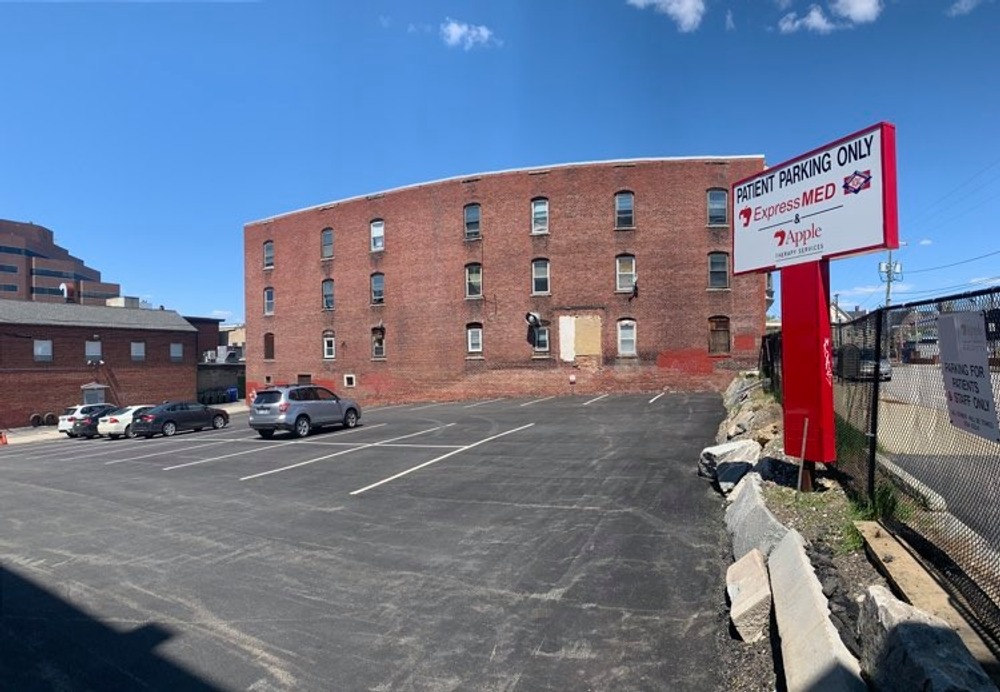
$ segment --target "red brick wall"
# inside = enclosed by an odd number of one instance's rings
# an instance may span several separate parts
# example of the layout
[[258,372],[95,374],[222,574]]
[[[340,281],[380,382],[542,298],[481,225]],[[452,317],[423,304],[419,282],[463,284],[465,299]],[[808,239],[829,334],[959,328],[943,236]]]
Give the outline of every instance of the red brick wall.
[[[245,259],[248,392],[270,382],[294,382],[300,374],[341,391],[344,372],[358,376],[357,395],[365,400],[394,400],[568,391],[568,374],[579,374],[571,392],[716,388],[739,365],[754,362],[765,319],[764,275],[734,277],[728,290],[708,290],[708,252],[731,252],[731,230],[707,227],[706,191],[762,171],[762,158],[726,160],[666,160],[578,165],[484,175],[433,183],[335,203],[245,226]],[[602,358],[559,361],[559,315],[600,315]],[[551,360],[533,360],[523,316],[530,310],[551,321]],[[635,300],[615,291],[615,257],[623,252],[636,256],[640,295]],[[729,357],[708,356],[709,317],[728,315],[733,349]],[[623,189],[635,193],[635,230],[614,230],[614,194]],[[637,320],[638,358],[617,358],[617,321],[624,318]],[[531,260],[537,257],[549,258],[551,296],[531,296]],[[483,264],[483,300],[465,300],[464,266],[474,261]],[[549,235],[531,235],[531,199],[549,199]],[[464,325],[475,321],[483,325],[483,359],[467,359]],[[481,204],[481,241],[465,241],[463,210],[468,203]],[[387,356],[384,362],[371,360],[371,328],[385,325]],[[378,218],[385,220],[385,251],[369,252],[369,221]],[[385,305],[369,305],[369,278],[372,271],[385,274]],[[320,282],[328,277],[335,279],[335,311],[322,311]],[[328,226],[335,230],[334,259],[320,260],[320,232]],[[336,330],[337,360],[323,361],[321,347],[324,328]],[[275,315],[263,316],[263,290],[267,285],[276,289]],[[263,241],[274,241],[274,269],[262,268]],[[264,332],[275,333],[275,359],[263,360]]]
[[196,358],[200,361],[203,353],[207,351],[211,351],[216,352],[218,346],[220,342],[219,335],[219,320],[211,318],[188,317],[183,318],[198,330]]
[[[196,333],[148,330],[122,330],[103,327],[59,327],[24,325],[3,325],[0,331],[0,379],[4,384],[4,402],[0,410],[0,428],[28,426],[31,414],[61,413],[65,407],[83,402],[81,386],[95,381],[110,386],[105,392],[105,400],[114,403],[158,403],[166,399],[194,399],[196,395]],[[103,365],[87,365],[84,343],[96,333],[101,337]],[[35,362],[33,352],[34,339],[50,339],[53,343],[53,361]],[[131,341],[145,341],[145,362],[133,362],[131,356]],[[170,343],[183,343],[183,362],[175,363],[170,360]]]

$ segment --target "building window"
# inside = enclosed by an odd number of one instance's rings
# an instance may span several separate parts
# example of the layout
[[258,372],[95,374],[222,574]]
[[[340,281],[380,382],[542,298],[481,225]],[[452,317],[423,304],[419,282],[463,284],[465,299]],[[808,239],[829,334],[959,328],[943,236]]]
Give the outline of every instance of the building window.
[[532,200],[532,234],[545,234],[549,232],[549,203],[548,199],[542,198]]
[[481,298],[483,294],[482,283],[482,266],[479,264],[470,264],[465,266],[466,290],[466,298]]
[[549,332],[549,327],[536,327],[534,330],[534,340],[533,349],[535,353],[542,354],[546,354],[550,351]]
[[183,362],[183,343],[170,343],[170,358],[172,362]]
[[377,219],[372,221],[370,225],[371,251],[384,251],[384,220]]
[[145,360],[145,342],[141,341],[137,342],[133,341],[131,344],[131,360],[134,362],[141,362]]
[[616,259],[616,292],[632,292],[637,280],[636,263],[634,255],[619,255]]
[[89,340],[85,342],[85,356],[88,361],[100,361],[102,357],[102,348],[101,341],[97,340]]
[[322,283],[322,300],[323,310],[330,311],[334,309],[334,281],[331,279],[325,279]]
[[380,273],[371,274],[370,284],[371,282],[371,303],[375,305],[384,304],[384,274]]
[[707,194],[708,225],[728,225],[728,191],[724,189],[709,189]]
[[386,357],[385,334],[385,329],[381,327],[372,328],[372,357],[375,359],[383,359]]
[[709,318],[710,333],[709,331],[709,354],[728,354],[730,351],[730,319],[722,315]]
[[709,288],[716,289],[725,289],[729,288],[729,254],[720,252],[709,253]]
[[263,292],[263,304],[264,308],[263,311],[264,315],[274,315],[275,291],[273,287],[266,287]]
[[532,261],[532,294],[550,294],[550,265],[548,259],[540,258]]
[[634,196],[632,192],[624,191],[615,194],[615,229],[634,228]]
[[51,362],[53,359],[53,344],[52,340],[47,340],[35,339],[33,349],[34,361],[39,362]]
[[321,231],[321,259],[328,259],[334,257],[334,233],[332,228],[326,228]]
[[265,360],[273,360],[275,357],[275,338],[273,333],[268,332],[263,335],[263,356]]
[[481,323],[471,323],[466,326],[467,346],[467,352],[470,354],[481,354],[483,350],[483,328]]
[[336,347],[335,332],[327,330],[323,334],[323,358],[326,360],[331,360],[336,358]]
[[479,204],[470,204],[465,206],[464,211],[465,239],[468,240],[479,239],[481,235],[480,221],[481,209]]
[[617,328],[618,356],[637,356],[636,343],[636,322],[628,319],[618,321]]
[[263,268],[268,269],[273,268],[274,264],[274,242],[270,240],[263,242]]

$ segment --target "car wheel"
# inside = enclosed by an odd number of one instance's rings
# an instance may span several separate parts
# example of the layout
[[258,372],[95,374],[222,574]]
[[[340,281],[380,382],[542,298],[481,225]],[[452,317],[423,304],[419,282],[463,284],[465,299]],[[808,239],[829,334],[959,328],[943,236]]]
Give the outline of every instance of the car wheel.
[[266,439],[271,439],[274,434],[274,430],[259,430],[258,433],[261,438]]
[[175,434],[177,429],[175,423],[171,421],[168,421],[163,424],[162,428],[162,432],[165,437],[169,437]]
[[135,433],[132,430],[130,425],[127,425],[124,431],[124,433],[125,437],[129,438],[133,438],[137,437]]
[[215,429],[222,429],[226,424],[224,416],[220,415],[215,415],[212,420],[212,427]]
[[295,422],[294,435],[300,438],[303,438],[307,436],[311,429],[311,424],[309,418],[303,415],[298,417]]
[[345,428],[353,428],[357,425],[358,419],[357,412],[353,409],[348,409],[345,415],[343,420],[343,424]]

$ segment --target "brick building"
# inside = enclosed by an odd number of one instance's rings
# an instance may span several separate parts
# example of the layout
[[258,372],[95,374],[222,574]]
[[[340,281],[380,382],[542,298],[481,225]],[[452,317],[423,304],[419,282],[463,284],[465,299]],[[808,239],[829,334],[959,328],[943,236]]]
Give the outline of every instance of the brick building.
[[[311,381],[356,394],[363,402],[582,392],[713,388],[731,379],[731,369],[755,362],[766,310],[764,275],[731,276],[732,228],[728,196],[731,183],[764,170],[763,157],[643,159],[574,164],[482,174],[427,183],[334,202],[249,223],[245,227],[247,391],[273,383]],[[533,314],[539,324],[530,327],[526,318]]]
[[54,243],[52,231],[36,224],[0,220],[0,299],[9,299],[64,303],[68,300],[82,304],[105,305],[106,301],[120,296],[120,285],[102,281],[100,272],[90,268],[63,248]]
[[16,427],[53,421],[66,406],[91,401],[104,401],[117,404],[157,402],[167,399],[194,399],[196,393],[199,330],[175,311],[0,299],[0,379],[3,383],[3,404],[0,408],[0,427]]

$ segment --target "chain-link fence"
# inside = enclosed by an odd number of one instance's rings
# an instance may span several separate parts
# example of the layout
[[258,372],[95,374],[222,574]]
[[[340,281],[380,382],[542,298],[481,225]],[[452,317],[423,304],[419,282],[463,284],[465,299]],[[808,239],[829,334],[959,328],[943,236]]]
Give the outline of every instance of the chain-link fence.
[[851,493],[865,500],[934,567],[975,616],[993,650],[1000,651],[1000,442],[996,441],[997,395],[1000,391],[1000,288],[884,308],[851,322],[832,325],[834,348],[834,389],[837,435],[838,469],[844,473]]

